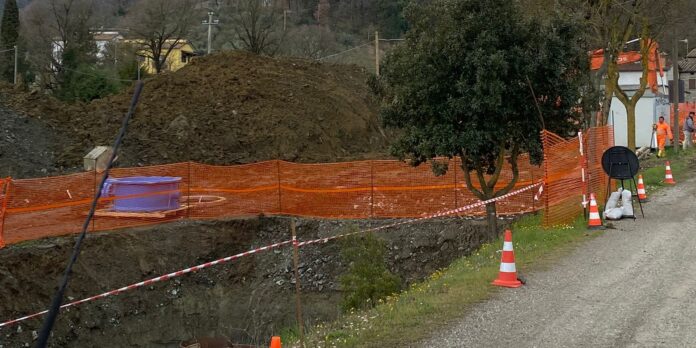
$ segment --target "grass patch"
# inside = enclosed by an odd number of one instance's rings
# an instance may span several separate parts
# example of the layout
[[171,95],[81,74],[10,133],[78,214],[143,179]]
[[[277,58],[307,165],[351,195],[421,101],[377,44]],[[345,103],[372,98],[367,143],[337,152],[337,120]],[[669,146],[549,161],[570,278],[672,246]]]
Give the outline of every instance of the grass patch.
[[[436,272],[424,281],[416,283],[400,293],[389,296],[384,301],[380,301],[375,308],[362,311],[351,311],[335,322],[318,325],[310,329],[306,339],[306,347],[392,347],[416,342],[427,337],[444,323],[459,317],[470,305],[488,299],[497,288],[489,284],[497,276],[501,254],[502,240],[498,239],[492,243],[482,245],[480,249],[469,256],[456,260],[447,268]],[[588,237],[584,221],[579,220],[573,225],[560,226],[552,229],[540,229],[540,216],[529,216],[514,225],[513,234],[517,268],[528,271],[531,266],[538,267],[571,244]],[[291,346],[298,346],[295,335],[289,335],[282,340]]]
[[665,162],[669,160],[674,180],[678,183],[687,179],[688,171],[693,165],[693,160],[696,154],[696,148],[691,148],[685,151],[681,150],[675,153],[674,148],[667,148],[666,151],[667,154],[665,158],[660,158],[652,157],[648,160],[642,161],[640,173],[643,177],[648,194],[660,187],[669,186],[664,184],[665,172]]

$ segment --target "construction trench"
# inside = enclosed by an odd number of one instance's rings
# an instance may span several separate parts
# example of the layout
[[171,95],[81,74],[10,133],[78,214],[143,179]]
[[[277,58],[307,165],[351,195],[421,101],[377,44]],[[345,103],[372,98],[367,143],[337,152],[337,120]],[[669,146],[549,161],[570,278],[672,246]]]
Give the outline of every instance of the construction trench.
[[[246,257],[180,277],[63,310],[55,325],[50,345],[57,347],[179,347],[183,341],[204,337],[225,337],[236,343],[265,346],[271,335],[295,326],[295,284],[292,265],[292,247],[287,246]],[[185,221],[125,230],[90,234],[74,271],[65,302],[77,300],[159,275],[288,239],[290,235],[290,217],[258,217],[253,218],[207,221]],[[485,239],[485,221],[460,218],[442,218],[388,228],[375,234],[387,243],[386,263],[390,271],[400,276],[404,286],[421,279],[476,249]],[[0,315],[3,321],[47,309],[74,242],[74,236],[38,240],[6,247],[0,254]],[[339,318],[341,296],[339,277],[347,269],[340,256],[340,244],[335,241],[301,247],[299,264],[304,321],[306,325]],[[303,241],[391,223],[401,220],[323,220],[297,219],[298,240]],[[31,346],[42,322],[38,317],[0,329],[0,344],[3,348]]]

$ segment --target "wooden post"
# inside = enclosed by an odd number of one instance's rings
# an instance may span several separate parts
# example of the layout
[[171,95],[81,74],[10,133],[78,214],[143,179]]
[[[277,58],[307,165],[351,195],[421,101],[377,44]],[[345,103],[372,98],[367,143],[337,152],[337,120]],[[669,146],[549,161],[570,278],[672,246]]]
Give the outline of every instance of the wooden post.
[[370,161],[371,178],[371,182],[370,211],[370,218],[374,218],[374,161]]
[[6,213],[8,202],[10,198],[10,187],[12,183],[12,178],[8,177],[5,181],[0,181],[0,194],[4,194],[3,200],[0,203],[0,248],[3,248],[5,246],[4,237],[4,226]]
[[302,312],[301,295],[301,289],[299,273],[299,253],[298,242],[296,236],[296,223],[294,217],[291,221],[291,230],[293,245],[293,256],[294,272],[296,292],[296,319],[298,324],[300,343],[300,347],[304,347],[304,329]]
[[672,129],[674,140],[672,143],[673,149],[675,153],[679,151],[679,137],[680,133],[679,126],[679,93],[680,95],[679,84],[680,77],[679,74],[679,66],[678,64],[679,60],[678,49],[679,43],[676,34],[674,39],[673,56],[673,74],[674,72],[673,81],[673,87],[672,91],[674,95],[673,98],[674,116],[672,122],[673,124]]
[[375,33],[375,61],[376,65],[375,67],[376,75],[380,77],[380,66],[379,47],[379,33],[377,30]]

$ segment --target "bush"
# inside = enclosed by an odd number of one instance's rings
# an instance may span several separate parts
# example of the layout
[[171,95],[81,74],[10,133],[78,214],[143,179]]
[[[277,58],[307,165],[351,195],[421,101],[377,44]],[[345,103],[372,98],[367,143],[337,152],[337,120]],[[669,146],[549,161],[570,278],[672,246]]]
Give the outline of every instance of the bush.
[[83,65],[72,71],[65,71],[63,75],[63,81],[58,92],[58,96],[62,99],[68,101],[89,101],[107,96],[118,92],[121,87],[121,83],[115,74],[104,69]]
[[375,306],[379,300],[399,291],[401,286],[401,281],[399,277],[393,274],[387,269],[385,261],[385,243],[378,239],[371,233],[361,237],[350,237],[341,242],[341,256],[343,261],[349,265],[348,271],[339,278],[343,292],[342,308],[347,311],[354,308],[358,309]]

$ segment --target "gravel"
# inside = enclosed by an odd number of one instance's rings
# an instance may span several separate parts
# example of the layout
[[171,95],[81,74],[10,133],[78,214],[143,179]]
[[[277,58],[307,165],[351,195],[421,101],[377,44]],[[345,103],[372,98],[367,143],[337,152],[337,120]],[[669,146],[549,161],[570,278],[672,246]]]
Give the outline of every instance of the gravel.
[[477,305],[457,320],[419,345],[425,347],[496,347],[508,345],[518,347],[683,347],[696,345],[696,300],[696,218],[696,179],[691,179],[654,195],[645,207],[645,219],[620,221],[597,237],[583,244],[547,270],[526,274],[527,285],[518,289],[503,289],[489,301]]

